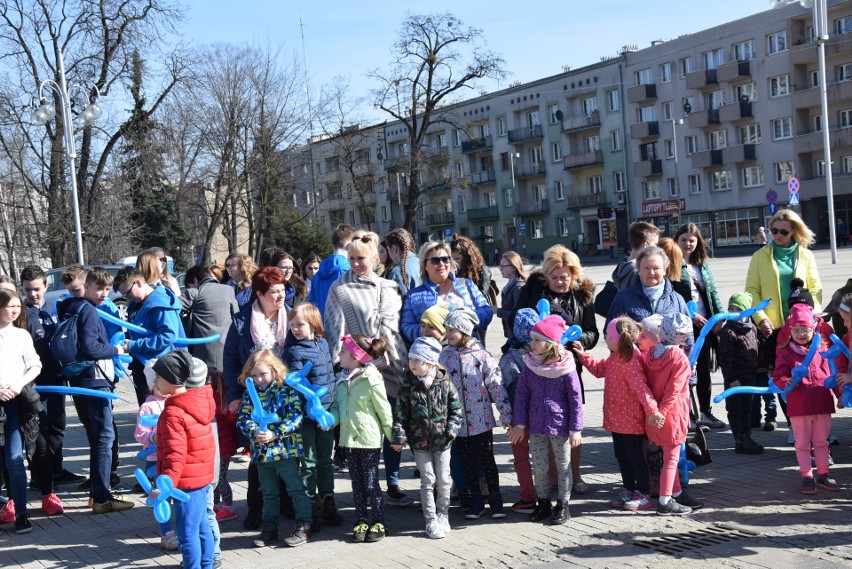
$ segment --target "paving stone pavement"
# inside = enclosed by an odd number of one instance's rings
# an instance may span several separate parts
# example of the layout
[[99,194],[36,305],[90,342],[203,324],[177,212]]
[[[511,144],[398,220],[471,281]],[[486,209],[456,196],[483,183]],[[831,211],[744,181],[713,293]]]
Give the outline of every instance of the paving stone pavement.
[[[246,465],[234,462],[230,468],[239,519],[221,523],[225,567],[362,568],[385,567],[698,567],[852,567],[852,531],[847,527],[852,511],[852,415],[840,410],[833,419],[833,431],[842,443],[832,448],[836,464],[831,471],[842,487],[836,494],[821,490],[811,497],[801,496],[794,449],[786,444],[787,430],[783,420],[775,432],[755,431],[754,438],[767,449],[757,457],[735,455],[730,430],[714,430],[707,434],[714,462],[695,471],[688,491],[706,500],[706,507],[685,518],[660,517],[652,512],[630,513],[606,507],[619,481],[608,432],[602,430],[602,381],[585,374],[586,397],[582,476],[591,487],[590,493],[571,497],[571,520],[562,528],[530,523],[525,516],[512,513],[504,520],[465,521],[456,506],[451,509],[452,532],[443,540],[427,540],[418,506],[385,508],[391,536],[375,544],[350,544],[353,509],[349,482],[345,474],[336,475],[337,497],[346,523],[338,528],[323,528],[308,545],[292,550],[282,546],[258,550],[250,547],[255,532],[243,532]],[[181,556],[160,551],[156,522],[140,496],[131,497],[138,506],[127,512],[93,516],[86,507],[86,496],[70,486],[61,488],[67,514],[48,519],[40,513],[37,493],[30,492],[33,532],[18,536],[6,525],[0,535],[0,567],[177,567]],[[122,447],[121,476],[131,484],[139,445],[132,444],[136,405],[121,401],[115,406]],[[743,283],[749,257],[715,259],[711,262],[723,302]],[[70,403],[65,451],[67,467],[76,472],[87,472],[85,437]],[[501,428],[495,433],[495,449],[506,506],[519,499],[511,462],[511,449]],[[816,251],[826,298],[852,274],[849,257],[841,252],[841,264],[830,265],[828,251]],[[668,536],[686,546],[704,544],[674,556],[635,545],[634,541]],[[401,487],[419,496],[412,457],[409,451],[404,452]],[[614,264],[586,267],[586,274],[602,287]],[[502,341],[500,323],[494,320],[487,337],[488,347],[497,355]],[[727,542],[703,540],[700,533],[719,532],[743,537]],[[123,383],[118,392],[129,401],[134,401],[132,389]],[[721,391],[721,375],[714,375],[714,393]],[[602,341],[593,352],[600,357],[606,352]],[[715,414],[724,420],[724,407],[718,404]],[[282,519],[282,531],[290,525]]]

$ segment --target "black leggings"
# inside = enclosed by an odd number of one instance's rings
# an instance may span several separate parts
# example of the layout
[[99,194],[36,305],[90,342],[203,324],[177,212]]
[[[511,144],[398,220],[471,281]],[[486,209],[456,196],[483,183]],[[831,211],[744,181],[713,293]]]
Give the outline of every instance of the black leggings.
[[612,438],[615,456],[618,463],[624,487],[631,492],[639,491],[646,495],[650,494],[650,482],[648,466],[643,448],[645,435],[613,433]]
[[479,478],[480,466],[484,474],[489,493],[494,494],[500,492],[498,472],[494,456],[493,445],[493,433],[491,429],[477,435],[457,437],[452,444],[458,448],[458,455],[461,456],[465,477],[471,491],[475,493],[479,490]]
[[[715,349],[716,343],[714,334],[708,334],[703,344],[696,363],[696,372],[697,378],[696,393],[700,413],[711,413],[712,380],[711,379],[711,352]],[[700,335],[700,328],[695,327],[695,339]]]

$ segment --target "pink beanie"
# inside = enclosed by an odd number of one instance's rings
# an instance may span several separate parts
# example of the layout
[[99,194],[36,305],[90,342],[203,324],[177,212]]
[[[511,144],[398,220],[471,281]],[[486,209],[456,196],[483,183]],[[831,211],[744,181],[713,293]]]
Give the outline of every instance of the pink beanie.
[[812,328],[815,326],[815,322],[813,312],[813,308],[807,304],[801,303],[797,304],[794,304],[791,308],[786,322],[789,327],[804,326]]
[[561,317],[557,315],[549,315],[535,324],[530,332],[531,336],[535,336],[550,343],[561,345],[561,339],[567,328],[567,325]]

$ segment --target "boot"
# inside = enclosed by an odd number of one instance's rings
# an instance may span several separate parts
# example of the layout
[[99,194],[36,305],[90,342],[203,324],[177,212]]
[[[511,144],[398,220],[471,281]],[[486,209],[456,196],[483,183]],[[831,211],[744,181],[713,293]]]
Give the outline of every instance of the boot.
[[267,522],[263,522],[262,526],[261,533],[252,543],[253,547],[258,548],[270,546],[278,540],[278,528],[277,524]]
[[551,516],[553,512],[550,498],[546,499],[539,499],[535,508],[529,516],[529,520],[533,522],[539,522]]
[[471,494],[469,490],[461,490],[458,492],[459,504],[462,513],[466,513],[470,511],[471,501]]
[[561,525],[567,522],[570,517],[568,506],[562,501],[560,500],[556,502],[555,507],[552,512],[551,519],[550,521],[551,525]]
[[743,434],[735,435],[736,444],[734,453],[750,455],[757,455],[763,453],[763,447],[752,440],[749,435]]
[[506,513],[504,507],[502,496],[500,492],[489,493],[488,500],[489,506],[491,510],[491,519],[501,519],[506,518]]
[[755,455],[763,453],[764,447],[760,445],[753,440],[750,433],[750,429],[745,432],[744,436],[746,443],[751,452],[745,453]]
[[470,495],[470,506],[468,511],[465,515],[465,519],[473,520],[477,519],[484,514],[485,508],[483,498],[481,493],[473,490]]
[[339,526],[344,522],[343,517],[338,512],[335,500],[334,495],[330,494],[325,496],[322,505],[322,522],[327,525],[332,526]]
[[310,526],[310,530],[312,534],[320,531],[321,527],[323,512],[323,502],[311,502],[312,513],[312,517]]
[[295,524],[295,530],[293,535],[285,539],[284,542],[288,547],[297,547],[309,542],[311,537],[310,528],[310,524],[306,522],[297,522]]

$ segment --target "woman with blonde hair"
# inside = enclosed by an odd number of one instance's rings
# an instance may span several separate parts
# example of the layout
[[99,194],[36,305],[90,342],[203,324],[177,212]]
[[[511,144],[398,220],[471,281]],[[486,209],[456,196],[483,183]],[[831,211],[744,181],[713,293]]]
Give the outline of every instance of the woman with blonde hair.
[[[137,258],[136,263],[136,267],[141,273],[147,284],[151,286],[165,286],[170,289],[179,297],[181,293],[179,286],[174,278],[168,275],[166,267],[166,258],[162,250],[153,249],[149,249],[142,252]],[[171,281],[174,281],[173,286]]]
[[181,295],[180,285],[175,277],[171,273],[169,267],[168,257],[164,249],[160,247],[152,247],[147,250],[154,253],[156,253],[160,266],[160,279],[163,285],[169,287],[177,296]]
[[513,337],[514,316],[517,306],[521,290],[527,280],[527,276],[523,261],[520,255],[513,251],[507,251],[501,256],[499,267],[502,276],[509,280],[501,292],[501,307],[495,309],[496,316],[502,320],[504,335],[507,339]]
[[232,253],[226,260],[225,267],[230,279],[226,284],[231,285],[234,289],[236,299],[241,310],[251,302],[252,298],[252,278],[257,268],[250,256],[240,253]]
[[384,239],[387,244],[388,254],[394,265],[385,277],[395,282],[400,286],[404,296],[410,290],[420,285],[422,281],[420,271],[420,262],[415,249],[413,239],[409,232],[400,227],[389,232]]

